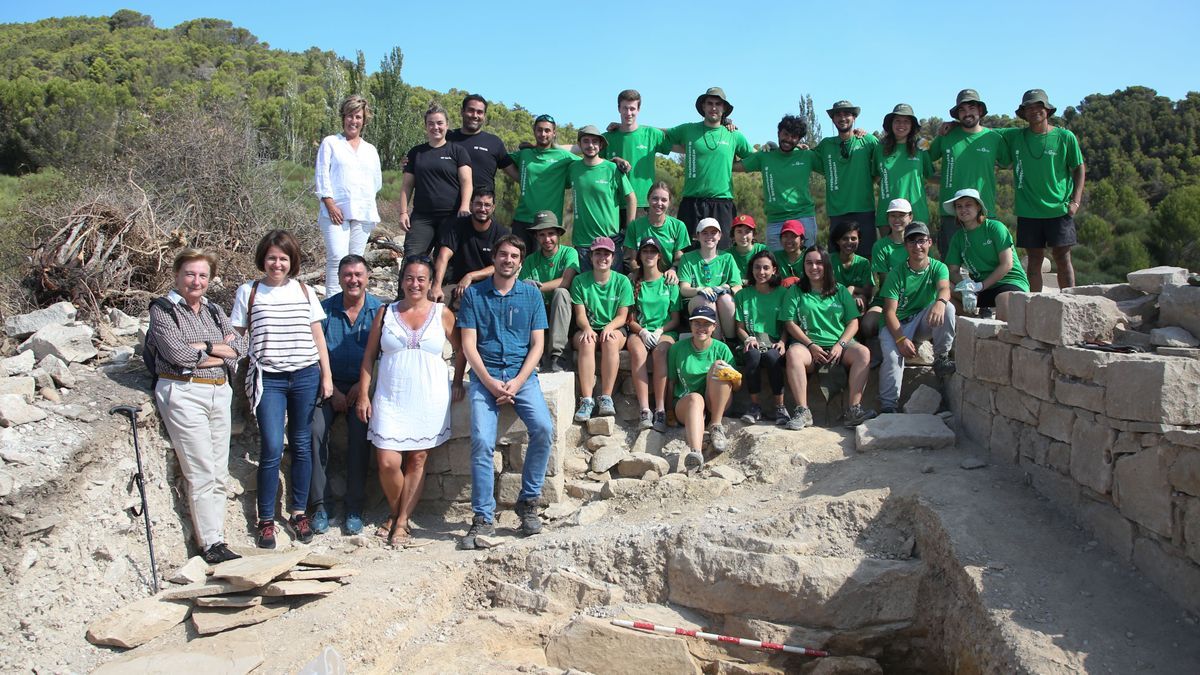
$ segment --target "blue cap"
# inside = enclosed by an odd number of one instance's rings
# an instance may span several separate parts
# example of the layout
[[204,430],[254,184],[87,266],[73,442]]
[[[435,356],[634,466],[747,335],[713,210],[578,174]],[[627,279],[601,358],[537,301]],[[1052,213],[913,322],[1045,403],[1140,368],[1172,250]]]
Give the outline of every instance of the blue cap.
[[689,317],[689,321],[694,320],[704,320],[714,324],[717,324],[717,316],[715,310],[709,306],[703,305],[695,308],[691,313]]

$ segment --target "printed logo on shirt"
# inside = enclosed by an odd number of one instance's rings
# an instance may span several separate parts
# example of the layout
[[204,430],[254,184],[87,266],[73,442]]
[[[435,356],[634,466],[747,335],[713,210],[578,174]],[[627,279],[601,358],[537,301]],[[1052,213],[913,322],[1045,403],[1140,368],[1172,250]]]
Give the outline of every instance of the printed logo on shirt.
[[987,147],[981,147],[983,146],[975,148],[977,151],[983,153],[990,153],[991,149]]

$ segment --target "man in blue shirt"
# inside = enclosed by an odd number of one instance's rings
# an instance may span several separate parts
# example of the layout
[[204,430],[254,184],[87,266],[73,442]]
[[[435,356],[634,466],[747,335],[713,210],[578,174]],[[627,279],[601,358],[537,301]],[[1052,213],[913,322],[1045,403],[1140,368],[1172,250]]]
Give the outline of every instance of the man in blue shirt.
[[333,396],[314,410],[312,424],[314,461],[309,495],[312,529],[317,533],[327,532],[332,505],[326,508],[325,499],[331,430],[337,415],[345,414],[347,434],[345,515],[344,526],[345,534],[358,534],[363,528],[362,515],[368,459],[367,426],[353,413],[358,396],[370,394],[359,389],[359,374],[368,337],[376,315],[383,305],[380,299],[367,293],[370,271],[365,258],[351,253],[340,260],[338,271],[339,285],[343,291],[321,302],[327,318],[321,323],[327,345],[334,386]]
[[550,454],[553,423],[535,369],[542,355],[547,318],[541,294],[534,286],[516,281],[526,250],[523,240],[519,236],[505,235],[494,247],[494,272],[491,277],[470,286],[464,295],[457,320],[465,356],[471,367],[471,380],[468,393],[471,409],[472,459],[472,507],[474,515],[471,527],[458,544],[461,549],[477,549],[476,537],[493,535],[495,531],[494,459],[499,406],[511,404],[528,429],[529,439],[522,471],[522,485],[516,507],[523,534],[532,535],[542,531],[538,503]]

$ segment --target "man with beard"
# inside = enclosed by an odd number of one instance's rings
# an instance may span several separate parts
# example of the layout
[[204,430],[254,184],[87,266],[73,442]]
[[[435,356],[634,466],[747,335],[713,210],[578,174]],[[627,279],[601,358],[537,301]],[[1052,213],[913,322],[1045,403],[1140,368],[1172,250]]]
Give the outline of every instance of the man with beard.
[[506,229],[494,222],[492,216],[495,198],[490,190],[476,188],[470,204],[471,215],[458,219],[447,231],[440,245],[434,265],[434,279],[430,289],[430,299],[436,302],[446,302],[453,309],[457,308],[465,291],[474,283],[493,275],[493,249],[498,240],[509,233]]
[[[974,89],[964,89],[958,93],[955,106],[948,113],[958,124],[951,123],[949,131],[934,138],[929,150],[931,161],[940,161],[941,180],[939,194],[939,204],[952,199],[959,190],[970,188],[979,191],[981,201],[988,213],[995,213],[995,169],[997,161],[1005,161],[1006,149],[1002,135],[995,130],[983,127],[980,122],[987,113],[987,107]],[[938,231],[937,243],[940,254],[944,256],[948,252],[951,239],[958,227],[955,215],[943,213]]]
[[525,254],[524,242],[518,237],[510,235],[500,239],[495,246],[494,274],[467,289],[457,320],[462,336],[462,349],[472,371],[467,396],[471,410],[472,504],[474,514],[471,527],[459,543],[461,550],[488,546],[486,538],[495,534],[494,454],[497,437],[499,406],[511,404],[528,429],[529,439],[523,463],[521,489],[515,505],[522,532],[527,535],[538,534],[542,526],[537,506],[550,454],[553,424],[535,369],[541,357],[547,320],[541,294],[531,284],[517,283],[517,274]]
[[509,156],[503,142],[498,136],[482,130],[486,122],[487,102],[480,94],[470,94],[463,99],[461,110],[461,127],[449,132],[446,137],[448,141],[459,145],[468,152],[472,169],[474,188],[482,188],[495,192],[495,175],[497,168],[503,169],[512,164],[512,160]]
[[797,148],[807,134],[807,123],[796,115],[785,115],[779,123],[777,130],[779,152],[762,152],[753,154],[734,164],[734,171],[762,172],[762,184],[765,210],[768,222],[766,229],[766,246],[769,251],[781,250],[781,233],[783,222],[797,219],[803,224],[806,235],[804,245],[805,250],[816,244],[816,231],[815,208],[809,188],[810,175],[818,161],[813,150]]
[[[840,100],[827,110],[838,136],[823,138],[814,150],[818,160],[813,169],[825,176],[826,210],[829,217],[831,231],[843,223],[856,223],[860,234],[860,246],[869,251],[876,239],[874,188],[872,176],[871,159],[878,140],[873,134],[855,135],[853,125],[862,110],[847,100]],[[814,229],[811,241],[817,242]]]
[[561,224],[563,219],[564,193],[568,184],[568,170],[573,162],[579,159],[569,151],[555,145],[556,123],[552,116],[544,114],[536,117],[533,126],[535,146],[523,148],[509,155],[512,163],[503,168],[506,174],[520,185],[520,198],[513,217],[512,232],[521,237],[526,244],[526,250],[533,250],[533,238],[528,231],[536,213],[543,210],[550,210]]
[[[622,234],[637,212],[637,199],[626,177],[613,162],[603,159],[601,155],[607,143],[600,130],[591,124],[579,130],[577,142],[583,155],[582,161],[572,163],[568,170],[568,182],[573,192],[572,210],[573,214],[572,239],[579,254],[582,273],[591,270],[591,258],[588,244],[600,237],[615,238]],[[621,259],[617,258],[613,264],[614,271],[621,272]],[[627,220],[617,221],[622,212]]]
[[572,309],[570,289],[573,280],[580,270],[579,255],[575,247],[560,245],[559,238],[566,233],[551,211],[538,212],[530,231],[536,238],[539,248],[528,255],[522,266],[519,279],[538,288],[542,293],[549,319],[549,325],[546,336],[548,368],[550,372],[561,372],[568,369],[569,365],[563,356],[570,328]]

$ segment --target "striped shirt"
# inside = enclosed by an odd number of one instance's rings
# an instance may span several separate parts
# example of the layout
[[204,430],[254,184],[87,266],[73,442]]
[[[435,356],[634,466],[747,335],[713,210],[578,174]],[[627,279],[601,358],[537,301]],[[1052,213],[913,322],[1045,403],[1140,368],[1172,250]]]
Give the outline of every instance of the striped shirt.
[[[201,298],[202,306],[198,313],[192,311],[177,292],[172,291],[165,297],[175,305],[175,320],[166,311],[152,305],[150,309],[150,327],[147,341],[152,341],[157,351],[156,365],[158,372],[179,376],[219,379],[235,372],[237,367],[237,358],[226,358],[224,366],[197,368],[199,362],[207,358],[203,351],[193,347],[192,343],[202,343],[206,341],[217,343],[225,342],[225,335],[235,336],[227,342],[240,357],[246,353],[247,343],[245,337],[236,335],[229,320],[222,309],[205,298]],[[220,322],[215,322],[208,306],[216,307]]]
[[[307,300],[298,280],[290,279],[287,284],[275,288],[259,282],[250,317],[249,351],[256,365],[269,372],[293,372],[320,362],[312,332],[312,324],[323,320],[326,316],[313,290],[309,289]],[[248,282],[238,287],[230,320],[235,327],[247,328],[247,308],[253,282]]]

